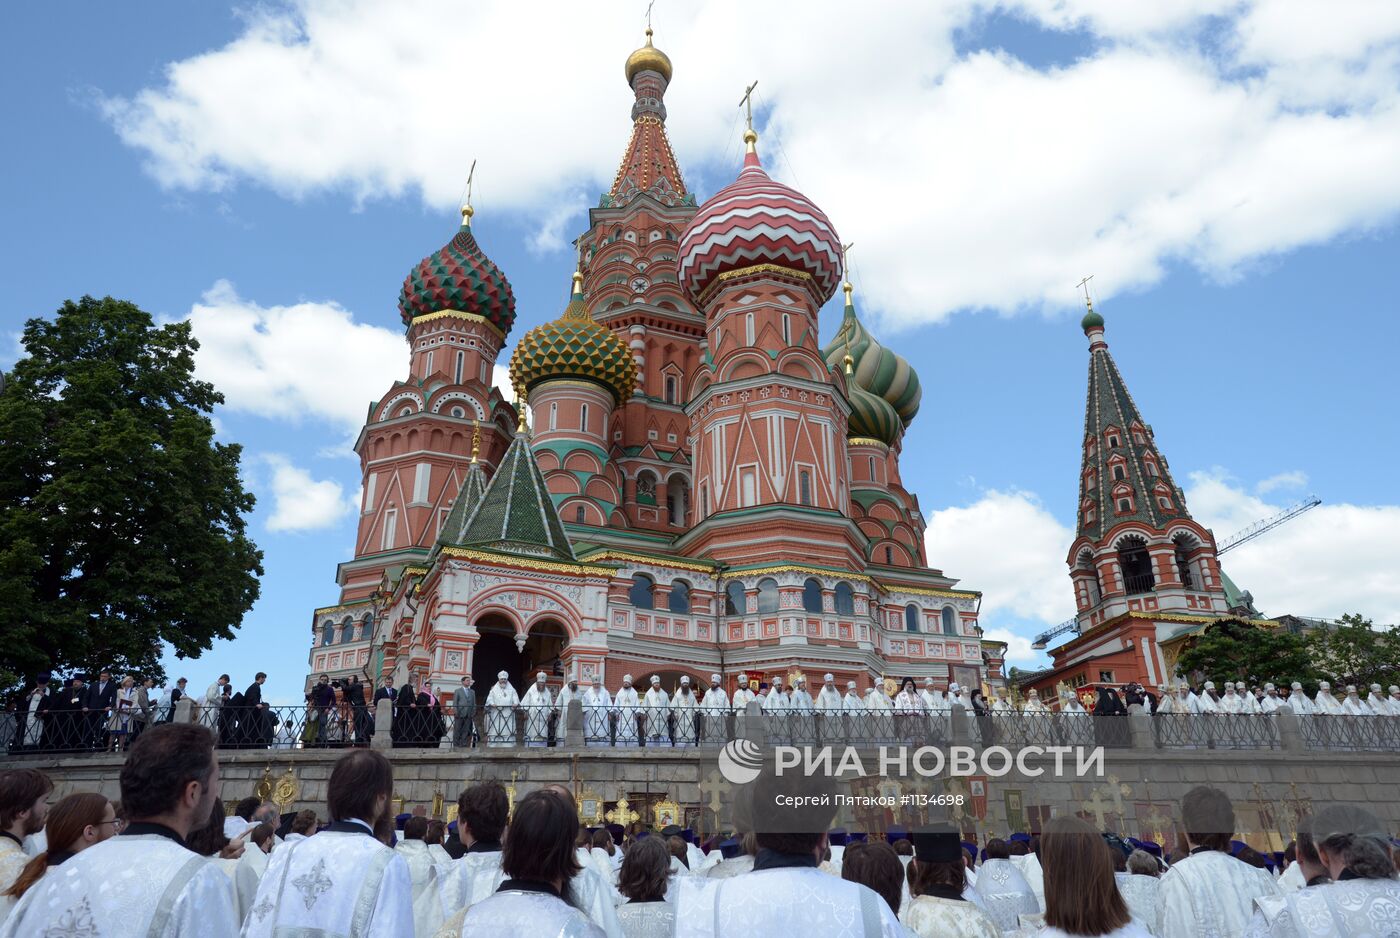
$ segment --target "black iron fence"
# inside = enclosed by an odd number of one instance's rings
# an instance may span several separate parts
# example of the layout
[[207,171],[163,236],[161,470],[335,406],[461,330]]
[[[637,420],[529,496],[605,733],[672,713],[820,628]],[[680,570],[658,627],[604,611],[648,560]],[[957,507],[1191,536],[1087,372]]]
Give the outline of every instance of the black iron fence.
[[1337,714],[1304,714],[1298,718],[1305,748],[1338,751],[1365,751],[1369,750],[1400,751],[1400,717],[1388,715],[1360,716]]
[[1282,746],[1277,722],[1272,714],[1226,713],[1219,712],[1195,714],[1170,712],[1154,714],[1152,721],[1156,744],[1159,748],[1264,749],[1276,749]]

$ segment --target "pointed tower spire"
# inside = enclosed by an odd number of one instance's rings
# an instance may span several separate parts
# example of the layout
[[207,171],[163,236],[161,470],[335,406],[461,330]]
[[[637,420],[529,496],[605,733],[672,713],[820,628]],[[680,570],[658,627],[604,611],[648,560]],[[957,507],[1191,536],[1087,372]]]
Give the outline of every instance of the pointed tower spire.
[[621,206],[644,192],[667,205],[679,204],[689,200],[679,166],[664,129],[666,114],[664,95],[672,76],[671,60],[652,44],[653,29],[647,26],[645,44],[630,55],[624,72],[636,98],[631,111],[634,127],[612,186],[603,201],[604,205]]
[[487,482],[483,466],[479,459],[481,432],[480,422],[476,421],[473,428],[472,447],[472,455],[462,487],[442,525],[438,540],[438,546],[457,543],[464,533],[467,520],[478,505],[486,488]]
[[[575,556],[531,449],[528,432],[519,432],[502,458],[500,466],[462,524],[444,527],[442,543],[452,546],[486,549],[510,554],[568,562],[575,561]],[[473,471],[480,472],[478,463],[469,468],[468,485]],[[460,502],[467,501],[465,492]]]

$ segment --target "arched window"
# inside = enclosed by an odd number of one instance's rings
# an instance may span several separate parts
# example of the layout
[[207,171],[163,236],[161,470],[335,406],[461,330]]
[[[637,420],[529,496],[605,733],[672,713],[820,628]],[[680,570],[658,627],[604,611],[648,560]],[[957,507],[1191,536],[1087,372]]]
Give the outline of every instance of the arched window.
[[1121,481],[1126,479],[1126,472],[1124,466],[1120,464],[1117,464],[1112,467],[1112,477],[1114,481]]
[[637,476],[636,489],[636,500],[638,504],[649,505],[656,505],[656,491],[657,479],[654,473],[648,470],[644,470]]
[[670,585],[668,600],[669,611],[676,613],[690,613],[690,607],[689,584],[683,580],[674,580]]
[[354,641],[354,624],[352,619],[348,618],[342,623],[341,636],[341,643],[349,643]]
[[809,578],[804,582],[803,591],[803,607],[806,612],[818,614],[822,612],[822,591],[820,582],[814,578]]
[[847,582],[838,582],[834,590],[835,610],[838,615],[854,615],[854,596],[852,587]]
[[558,407],[557,402],[550,402],[548,429],[552,431],[557,428],[557,423]]
[[812,505],[811,480],[810,473],[802,470],[799,474],[799,502],[803,505]]
[[782,337],[784,345],[791,345],[790,318],[789,314],[784,313],[781,320],[782,326]]
[[747,313],[745,323],[746,344],[752,346],[755,341],[755,323],[753,313]]
[[575,519],[576,523],[584,523],[586,518],[586,511],[585,506],[580,504],[575,506]]
[[654,582],[647,574],[638,573],[633,576],[633,582],[629,592],[629,600],[634,608],[645,609],[654,609]]
[[1102,593],[1093,554],[1088,548],[1082,551],[1077,560],[1077,567],[1092,574],[1092,578],[1088,582],[1088,600],[1092,605],[1096,605],[1100,602]]
[[373,623],[373,616],[367,614],[361,622],[360,638],[363,642],[372,639]]
[[335,629],[334,624],[327,622],[323,628],[322,645],[333,645],[335,637]]
[[919,632],[920,616],[918,605],[913,604],[908,604],[905,608],[905,627],[908,632]]
[[776,580],[769,578],[764,578],[759,581],[757,585],[758,592],[757,603],[759,613],[772,613],[778,610],[779,595]]
[[884,551],[885,565],[893,565],[893,560],[892,547],[886,544]]
[[876,477],[876,465],[874,456],[868,456],[868,467],[870,480],[874,481]]
[[589,407],[587,403],[582,403],[580,409],[580,429],[584,431],[588,430]]
[[743,583],[738,581],[732,581],[726,586],[725,595],[725,615],[735,616],[742,615],[746,611],[745,589]]
[[464,351],[458,350],[455,357],[454,383],[461,385],[464,375],[464,369],[465,355]]
[[943,633],[947,635],[955,635],[959,634],[956,611],[951,607],[944,607],[941,612],[941,620]]
[[675,404],[677,401],[677,381],[675,377],[671,375],[667,375],[664,380],[664,401],[668,404]]
[[1190,553],[1197,545],[1195,539],[1183,533],[1179,533],[1173,538],[1174,548],[1174,556],[1179,578],[1184,588],[1189,589],[1195,589]]
[[1155,584],[1152,567],[1152,562],[1144,540],[1140,537],[1130,535],[1120,540],[1118,544],[1119,563],[1123,578],[1125,591],[1129,594],[1138,594],[1152,591]]
[[667,498],[667,521],[673,525],[681,525],[685,523],[689,500],[687,483],[684,477],[679,475],[673,475],[668,479]]

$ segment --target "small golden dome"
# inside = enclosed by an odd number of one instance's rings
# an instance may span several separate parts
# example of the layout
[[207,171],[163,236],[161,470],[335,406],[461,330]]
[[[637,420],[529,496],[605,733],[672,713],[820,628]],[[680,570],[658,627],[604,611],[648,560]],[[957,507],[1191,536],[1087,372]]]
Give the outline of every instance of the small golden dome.
[[646,70],[659,72],[668,83],[672,76],[672,66],[669,57],[663,52],[653,46],[652,31],[649,26],[646,31],[646,44],[632,53],[626,61],[625,72],[629,86],[639,72]]

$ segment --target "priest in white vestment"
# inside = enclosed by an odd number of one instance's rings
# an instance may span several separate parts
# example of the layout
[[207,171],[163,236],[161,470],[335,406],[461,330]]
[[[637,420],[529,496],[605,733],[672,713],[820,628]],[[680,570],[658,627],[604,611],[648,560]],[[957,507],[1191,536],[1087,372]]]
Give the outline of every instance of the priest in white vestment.
[[419,936],[430,934],[441,922],[440,902],[436,891],[430,888],[437,862],[424,839],[429,824],[425,817],[412,817],[405,823],[402,837],[394,848],[395,852],[404,859],[407,866],[411,887],[415,934]]
[[1374,716],[1374,712],[1365,702],[1360,699],[1358,691],[1355,685],[1347,685],[1345,689],[1345,697],[1342,704],[1342,712],[1349,716]]
[[548,742],[549,724],[554,705],[553,696],[546,683],[547,675],[543,672],[537,672],[534,684],[527,691],[520,703],[520,708],[526,715],[525,738],[527,747],[538,748],[547,746]]
[[1284,702],[1298,716],[1310,715],[1316,712],[1314,704],[1305,694],[1301,683],[1296,681],[1291,683],[1289,695]]
[[864,696],[863,704],[865,713],[860,722],[862,728],[859,734],[861,743],[894,741],[896,737],[893,721],[893,702],[877,682],[873,681]]
[[1382,694],[1382,688],[1380,684],[1372,684],[1369,688],[1369,694],[1365,702],[1375,715],[1384,716],[1390,715],[1390,710],[1386,703],[1386,699]]
[[595,670],[591,685],[583,694],[583,711],[585,747],[607,747],[611,741],[609,714],[613,705],[612,697],[602,683],[601,673]]
[[736,689],[732,699],[732,709],[736,712],[741,712],[745,710],[749,702],[754,699],[756,695],[749,685],[749,679],[747,673],[739,673]]
[[651,675],[650,686],[643,701],[646,719],[647,746],[671,746],[668,723],[670,708],[670,699],[662,687],[659,675]]
[[1033,889],[1016,865],[1011,862],[1009,847],[1004,841],[993,839],[987,846],[987,858],[978,870],[977,891],[982,898],[988,914],[1004,933],[1014,932],[1019,926],[1019,915],[1034,915],[1041,910]]
[[710,676],[710,683],[700,704],[701,723],[700,732],[701,738],[707,741],[723,743],[727,735],[727,724],[731,706],[729,699],[722,685],[722,675],[715,673]]
[[622,685],[613,702],[614,709],[617,714],[616,742],[618,746],[638,746],[638,731],[640,708],[639,697],[630,674],[625,674],[622,679]]
[[1026,743],[1033,745],[1042,745],[1053,744],[1054,740],[1052,728],[1052,722],[1049,712],[1036,689],[1032,688],[1027,691],[1027,695],[1022,708],[1023,733]]
[[789,721],[794,743],[799,744],[816,742],[816,720],[814,700],[808,690],[805,678],[799,676],[795,681],[789,701],[790,708]]
[[374,837],[375,826],[385,821],[393,790],[392,768],[383,754],[375,750],[355,750],[338,759],[327,785],[327,804],[332,823],[318,834],[275,851],[243,928],[242,938],[270,938],[306,934],[322,938],[413,938],[415,931],[412,881],[405,858]]
[[488,747],[500,748],[513,747],[516,742],[516,713],[520,700],[515,688],[508,682],[509,674],[503,670],[498,673],[498,680],[488,694],[486,701],[486,730]]
[[691,687],[689,675],[683,675],[674,697],[671,702],[671,707],[675,715],[675,744],[679,747],[690,747],[697,743],[695,716],[698,704]]
[[768,693],[762,697],[761,707],[767,718],[770,739],[776,739],[785,744],[791,741],[788,716],[791,706],[790,698],[785,694],[782,677],[774,676]]
[[1284,704],[1283,700],[1279,697],[1276,686],[1271,683],[1266,683],[1264,690],[1265,694],[1264,698],[1260,701],[1260,711],[1263,713],[1272,713],[1276,711]]
[[1162,938],[1199,938],[1203,936],[1237,936],[1243,933],[1253,914],[1255,899],[1275,895],[1278,891],[1269,873],[1237,859],[1226,852],[1235,827],[1233,808],[1225,794],[1213,788],[1199,787],[1188,792],[1181,801],[1181,822],[1192,850],[1190,855],[1173,864],[1162,877],[1159,895]]
[[[139,737],[126,757],[127,770],[120,795],[129,821],[122,833],[83,850],[59,866],[51,869],[17,902],[0,928],[0,938],[233,938],[239,930],[234,894],[228,878],[211,861],[185,848],[184,837],[210,817],[220,793],[219,767],[215,755],[213,733],[198,724],[169,724],[152,726]],[[171,791],[132,785],[129,780],[140,777],[172,780]],[[206,767],[200,772],[190,772],[192,761]]]
[[1343,712],[1341,703],[1336,698],[1332,691],[1330,683],[1326,681],[1321,681],[1313,703],[1315,711],[1319,714],[1330,715],[1341,715]]
[[1062,736],[1067,745],[1093,746],[1093,731],[1091,718],[1072,690],[1066,688],[1060,692],[1060,711],[1059,718]]
[[821,737],[824,741],[839,740],[844,738],[842,715],[843,706],[841,695],[835,684],[834,674],[828,673],[823,676],[823,684],[814,703]]

